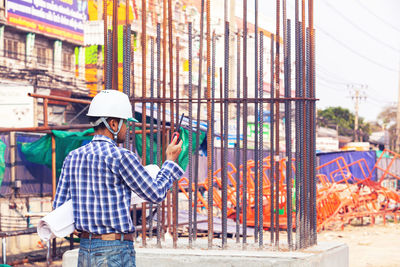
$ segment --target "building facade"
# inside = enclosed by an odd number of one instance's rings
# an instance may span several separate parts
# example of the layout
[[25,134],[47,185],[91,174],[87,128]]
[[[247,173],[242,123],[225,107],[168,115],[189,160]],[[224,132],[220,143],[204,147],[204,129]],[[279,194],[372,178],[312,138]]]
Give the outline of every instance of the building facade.
[[[30,1],[8,0],[0,0],[0,110],[6,119],[0,121],[0,127],[26,127],[39,126],[43,124],[43,99],[36,99],[27,95],[29,93],[34,93],[46,95],[54,95],[80,98],[88,96],[88,91],[85,85],[84,71],[83,26],[86,19],[87,8],[79,0],[61,1],[34,0]],[[49,101],[48,118],[49,125],[57,125],[68,122],[81,106],[61,102]]]

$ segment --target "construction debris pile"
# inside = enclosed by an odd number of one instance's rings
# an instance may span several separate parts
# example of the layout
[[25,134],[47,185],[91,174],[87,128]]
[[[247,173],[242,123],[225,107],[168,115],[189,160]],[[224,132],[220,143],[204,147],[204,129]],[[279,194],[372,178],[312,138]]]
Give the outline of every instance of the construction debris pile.
[[[400,180],[400,176],[396,175],[392,170],[393,163],[400,158],[400,154],[385,149],[371,171],[364,158],[349,163],[342,157],[338,157],[317,167],[317,171],[329,165],[335,166],[328,176],[324,174],[318,174],[317,193],[317,232],[332,227],[342,227],[356,219],[362,222],[369,219],[369,223],[374,224],[376,217],[381,217],[384,224],[389,217],[396,223],[400,217],[400,196],[398,192],[384,187],[382,183],[386,176],[390,176]],[[287,187],[285,176],[287,167],[287,158],[275,162],[275,168],[279,168],[279,212],[271,211],[270,199],[271,185],[271,176],[276,175],[271,171],[270,158],[269,156],[262,161],[263,197],[263,226],[266,231],[275,226],[271,225],[271,212],[279,214],[279,228],[288,230],[287,201],[285,194]],[[243,224],[243,207],[237,203],[243,203],[243,164],[236,168],[234,164],[229,162],[227,193],[228,207],[227,216],[239,224]],[[247,226],[255,227],[255,173],[256,163],[250,159],[247,164]],[[212,183],[213,187],[213,206],[217,209],[222,210],[222,201],[221,194],[222,190],[221,173],[221,168],[214,172]],[[208,190],[208,179],[198,185],[204,189],[197,193],[197,213],[203,208],[208,209],[208,203],[205,197]],[[179,182],[180,189],[188,198],[188,179],[184,176]],[[357,166],[364,176],[357,179],[350,170],[350,166]],[[380,161],[387,156],[390,160],[385,168],[380,167]],[[376,182],[372,180],[373,173],[378,170],[382,171]],[[291,170],[295,174],[295,159],[292,158]],[[295,208],[291,211],[295,217]],[[294,220],[292,227],[296,229]],[[193,187],[191,191],[195,192]]]

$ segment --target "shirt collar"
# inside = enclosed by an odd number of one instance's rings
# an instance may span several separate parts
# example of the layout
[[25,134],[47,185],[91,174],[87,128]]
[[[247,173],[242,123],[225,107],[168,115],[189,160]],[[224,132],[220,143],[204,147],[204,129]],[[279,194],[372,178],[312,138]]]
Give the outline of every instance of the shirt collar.
[[117,145],[115,141],[108,137],[103,135],[95,135],[92,140],[92,142],[95,141],[101,141],[108,142],[112,144]]

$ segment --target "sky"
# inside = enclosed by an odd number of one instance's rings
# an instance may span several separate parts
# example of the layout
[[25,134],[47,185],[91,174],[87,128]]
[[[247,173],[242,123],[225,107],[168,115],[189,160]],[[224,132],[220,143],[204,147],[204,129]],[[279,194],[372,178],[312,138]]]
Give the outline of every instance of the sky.
[[[314,22],[316,30],[316,94],[319,99],[316,106],[321,109],[331,106],[341,106],[355,113],[355,101],[353,97],[355,93],[355,89],[359,89],[362,98],[359,103],[359,116],[368,121],[374,121],[386,105],[397,105],[399,87],[400,59],[400,0],[314,0]],[[275,7],[276,1],[269,1],[259,0],[259,13],[264,15],[259,19],[268,18],[260,22],[260,26],[265,23],[267,28],[273,30],[275,26],[271,29],[271,24],[275,19]],[[287,0],[288,17],[294,21],[294,0]],[[249,12],[254,12],[254,1],[248,1]],[[237,5],[242,6],[242,0],[236,0]]]

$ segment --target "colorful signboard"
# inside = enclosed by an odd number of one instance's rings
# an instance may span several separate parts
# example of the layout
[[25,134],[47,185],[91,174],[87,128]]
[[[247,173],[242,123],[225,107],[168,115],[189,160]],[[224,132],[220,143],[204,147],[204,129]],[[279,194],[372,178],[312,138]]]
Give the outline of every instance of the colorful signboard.
[[7,20],[9,24],[21,27],[33,32],[40,33],[54,37],[58,39],[80,44],[83,43],[83,33],[84,23],[87,19],[87,1],[81,0],[7,0]]

